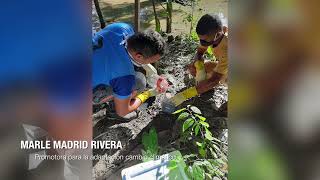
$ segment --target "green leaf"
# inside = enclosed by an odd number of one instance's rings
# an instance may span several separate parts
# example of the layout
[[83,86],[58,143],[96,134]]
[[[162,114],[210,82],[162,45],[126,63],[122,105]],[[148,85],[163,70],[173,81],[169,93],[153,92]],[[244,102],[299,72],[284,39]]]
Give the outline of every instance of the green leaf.
[[224,173],[219,169],[218,168],[215,172],[216,175],[222,177],[224,176]]
[[197,136],[199,132],[200,128],[200,125],[197,125],[195,128],[195,136]]
[[211,154],[214,158],[218,158],[217,153],[210,147],[209,149],[211,153]]
[[213,179],[212,175],[208,173],[205,173],[205,174],[208,180],[209,178],[210,180]]
[[207,53],[210,55],[213,55],[213,50],[211,46],[207,49]]
[[142,161],[145,162],[152,161],[154,159],[154,155],[148,150],[148,151],[141,150],[142,152]]
[[207,129],[206,128],[205,138],[211,141],[213,140],[213,138],[211,132]]
[[183,120],[187,118],[189,115],[189,114],[190,113],[184,112],[182,113],[178,116],[177,121]]
[[213,148],[218,152],[221,152],[220,148],[216,145],[214,144],[212,144]]
[[203,164],[209,172],[213,172],[215,170],[213,166],[208,160],[204,160],[203,163]]
[[214,137],[213,136],[213,140],[219,143],[220,143],[222,142],[218,139]]
[[206,155],[206,150],[202,148],[199,148],[199,152],[200,156],[205,157]]
[[198,156],[194,154],[191,154],[183,156],[184,159],[194,158]]
[[215,161],[221,165],[225,164],[225,163],[222,159],[218,159]]
[[193,177],[192,168],[191,166],[186,166],[184,170],[185,170],[185,172],[190,179],[194,178]]
[[183,125],[183,132],[184,132],[193,125],[194,121],[192,118],[190,118],[186,120]]
[[193,112],[197,114],[202,114],[199,108],[198,108],[194,106],[189,105],[188,108],[189,109]]
[[197,33],[195,33],[197,32],[193,30],[191,33],[191,38],[195,41],[199,41],[199,38]]
[[201,121],[205,121],[206,119],[206,118],[197,114],[194,115],[199,118]]
[[209,129],[205,127],[205,129],[206,133],[210,134],[211,136],[212,134]]
[[178,114],[186,110],[186,108],[181,108],[183,109],[180,109],[172,113],[173,114]]
[[208,160],[212,165],[213,166],[218,168],[224,165],[225,164],[227,163],[225,162],[220,158],[218,159],[210,159]]
[[171,170],[172,170],[178,167],[177,165],[179,164],[174,160],[170,160],[172,161],[169,161],[168,165],[168,169]]
[[159,148],[158,143],[158,139],[157,134],[155,128],[151,128],[149,132],[147,133],[143,133],[142,140],[143,147],[144,151],[142,151],[143,156],[149,156],[144,158],[146,160],[151,159],[148,157],[152,157],[158,154]]
[[205,173],[203,169],[199,166],[197,165],[193,165],[192,168],[192,175],[194,180],[204,180]]
[[196,145],[200,147],[202,147],[203,144],[199,142],[196,142]]
[[198,122],[207,128],[209,127],[209,124],[203,121]]
[[213,165],[211,166],[218,167],[221,165],[217,162],[217,159],[208,159],[208,161]]
[[199,124],[197,123],[199,122],[195,121],[192,127],[192,130],[194,130],[194,128]]

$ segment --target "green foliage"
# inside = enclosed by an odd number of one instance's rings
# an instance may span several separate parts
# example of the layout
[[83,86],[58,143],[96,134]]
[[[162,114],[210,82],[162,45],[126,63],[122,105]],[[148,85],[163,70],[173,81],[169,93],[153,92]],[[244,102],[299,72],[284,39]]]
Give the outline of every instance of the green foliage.
[[167,33],[171,33],[172,31],[172,15],[173,7],[172,0],[167,0],[167,6],[166,10],[167,14],[167,26],[166,31]]
[[173,160],[171,160],[170,162],[169,160],[168,168],[169,170],[173,170],[173,169],[177,168],[178,165],[177,161]]
[[160,21],[158,18],[154,21],[156,21],[156,26],[155,31],[159,33],[161,32],[161,28]]
[[[167,21],[166,33],[171,33],[172,29],[172,17],[173,7],[172,0],[169,0],[165,2],[158,1],[154,0],[150,0],[152,3],[155,19],[155,23],[156,27],[155,26],[155,31],[160,32],[158,33],[162,32],[160,21],[160,18],[158,17],[166,17]],[[157,12],[156,7],[156,3],[160,5],[165,11],[163,12]],[[166,4],[166,6],[165,8],[163,4]]]
[[212,156],[204,149],[208,149],[211,141],[215,140],[212,136],[212,134],[209,130],[209,125],[206,121],[206,118],[201,115],[201,111],[197,108],[194,106],[187,106],[189,107],[174,112],[174,114],[179,114],[177,120],[182,121],[183,121],[182,130],[182,137],[186,138],[185,139],[185,140],[192,139],[196,140],[198,150],[200,155],[203,157]]
[[176,156],[171,160],[169,162],[168,166],[169,170],[172,170],[178,167],[178,163],[179,164],[184,161],[184,158],[180,155],[181,156]]
[[188,13],[186,13],[184,17],[183,21],[185,24],[193,22],[193,18],[192,14]]
[[148,133],[144,132],[142,138],[142,143],[144,148],[142,151],[143,158],[143,162],[146,162],[154,159],[155,156],[158,155],[159,148],[158,143],[158,137],[155,128],[151,128],[149,132]]
[[187,108],[183,108],[181,109],[176,111],[171,114],[178,114],[185,111],[186,109]]
[[207,50],[205,54],[208,59],[216,60],[214,55],[212,47],[210,46]]
[[177,119],[179,122],[179,120],[183,120],[187,118],[189,115],[188,113],[184,112],[185,113],[181,113]]
[[221,141],[213,136],[209,129],[210,125],[206,122],[206,118],[202,116],[201,111],[197,107],[189,105],[185,108],[178,110],[172,114],[178,115],[177,121],[183,121],[182,127],[181,136],[184,142],[190,142],[190,140],[194,142],[193,144],[198,150],[196,154],[191,154],[183,156],[187,165],[185,171],[189,178],[194,180],[213,179],[213,177],[224,177],[224,172],[221,167],[225,167],[227,162],[225,156],[221,150]]
[[190,179],[194,180],[195,179],[199,179],[203,180],[206,179],[210,180],[214,178],[212,177],[224,177],[224,173],[225,173],[223,169],[226,165],[226,163],[224,160],[220,159],[195,159],[196,155],[194,155],[194,156],[186,158],[186,156],[184,157],[186,162],[191,161],[193,162],[188,166],[185,169],[186,174],[188,175]]
[[203,180],[204,178],[204,173],[205,173],[204,169],[200,167],[200,166],[195,163],[194,163],[192,167],[192,171],[193,179],[196,180]]
[[161,31],[161,27],[159,18],[157,13],[156,8],[155,0],[151,0],[153,8],[153,11],[155,19],[155,26],[156,24],[155,31],[156,31],[160,33]]
[[183,16],[183,21],[186,25],[190,24],[190,35],[191,37],[192,31],[193,31],[198,19],[194,14],[197,6],[199,5],[200,0],[191,0],[191,7],[189,12],[185,12]]
[[192,30],[190,36],[191,40],[192,40],[196,42],[200,41],[199,40],[199,37],[197,33],[195,32],[197,31]]
[[191,118],[187,119],[183,124],[183,127],[182,131],[184,132],[188,130],[195,122],[195,120]]

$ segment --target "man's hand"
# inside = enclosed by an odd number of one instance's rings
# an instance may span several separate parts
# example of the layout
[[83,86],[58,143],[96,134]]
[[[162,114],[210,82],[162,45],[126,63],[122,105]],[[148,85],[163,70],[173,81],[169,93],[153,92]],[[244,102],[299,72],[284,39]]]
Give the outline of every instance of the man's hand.
[[196,75],[196,69],[194,65],[194,62],[193,62],[187,66],[187,68],[191,75],[195,77]]
[[206,79],[206,72],[204,62],[203,60],[197,60],[194,64],[194,65],[196,69],[196,74],[195,78],[197,83],[198,83]]
[[219,82],[223,76],[222,74],[214,72],[214,73],[211,78],[203,81],[199,83],[196,87],[198,93],[201,94],[206,92],[210,90],[216,86]]
[[157,81],[156,87],[155,87],[157,95],[158,94],[160,94],[166,92],[169,87],[169,83],[166,78],[165,78],[161,76],[159,76],[159,79]]
[[196,74],[196,70],[195,63],[197,61],[204,61],[203,54],[207,51],[208,47],[202,46],[200,45],[197,49],[197,51],[194,57],[193,62],[189,65],[187,67],[188,71],[189,69],[190,74],[194,76],[195,78]]
[[194,76],[197,82],[198,83],[206,79],[206,74],[205,65],[203,60],[197,60],[191,64],[187,67],[191,75]]

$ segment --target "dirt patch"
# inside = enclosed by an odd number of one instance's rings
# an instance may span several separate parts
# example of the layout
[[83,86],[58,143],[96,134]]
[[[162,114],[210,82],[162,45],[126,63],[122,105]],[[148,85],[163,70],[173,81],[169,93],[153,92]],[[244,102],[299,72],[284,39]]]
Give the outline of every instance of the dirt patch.
[[[122,142],[123,148],[119,150],[105,150],[93,151],[94,155],[109,155],[111,159],[94,161],[93,175],[95,179],[106,179],[113,176],[113,179],[120,179],[120,173],[123,168],[129,167],[142,161],[127,161],[124,159],[117,159],[116,157],[136,154],[140,154],[141,150],[141,137],[143,132],[150,129],[153,125],[159,133],[159,142],[162,148],[161,153],[169,152],[175,148],[171,144],[172,140],[177,129],[174,115],[168,114],[161,111],[161,102],[167,97],[163,94],[157,96],[155,101],[148,109],[139,111],[138,114],[139,116],[129,122],[124,122],[119,119],[112,118],[108,115],[108,111],[104,108],[100,109],[93,114],[94,128],[94,140],[110,140]],[[159,70],[159,74],[163,74],[174,84],[169,88],[168,93],[174,94],[193,84],[192,78],[189,78],[189,73],[185,70],[185,66],[190,63],[195,49],[197,45],[193,42],[190,42],[180,37],[176,37],[174,41],[169,44],[169,52],[166,56],[162,58],[159,64],[157,64]],[[211,131],[218,136],[222,133],[223,129],[227,129],[226,122],[226,113],[220,109],[227,100],[227,88],[223,86],[219,86],[212,91],[188,101],[182,104],[181,107],[192,104],[199,108],[207,119],[212,128]]]

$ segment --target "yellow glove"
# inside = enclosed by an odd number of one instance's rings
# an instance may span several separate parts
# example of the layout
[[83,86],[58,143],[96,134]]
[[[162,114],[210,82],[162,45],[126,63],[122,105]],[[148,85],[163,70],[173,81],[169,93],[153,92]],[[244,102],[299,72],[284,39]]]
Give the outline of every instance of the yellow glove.
[[193,97],[198,95],[198,93],[195,87],[190,87],[192,88],[189,88],[185,90],[184,91],[177,94],[173,97],[170,100],[176,105],[174,106],[178,106],[188,99],[189,99]]
[[138,95],[136,98],[140,99],[143,104],[148,98],[158,95],[157,94],[157,93],[156,89],[151,89],[149,90],[148,90]]
[[196,76],[195,78],[197,83],[202,81],[206,79],[206,74],[204,62],[203,60],[199,60],[195,61],[194,65],[196,69]]

